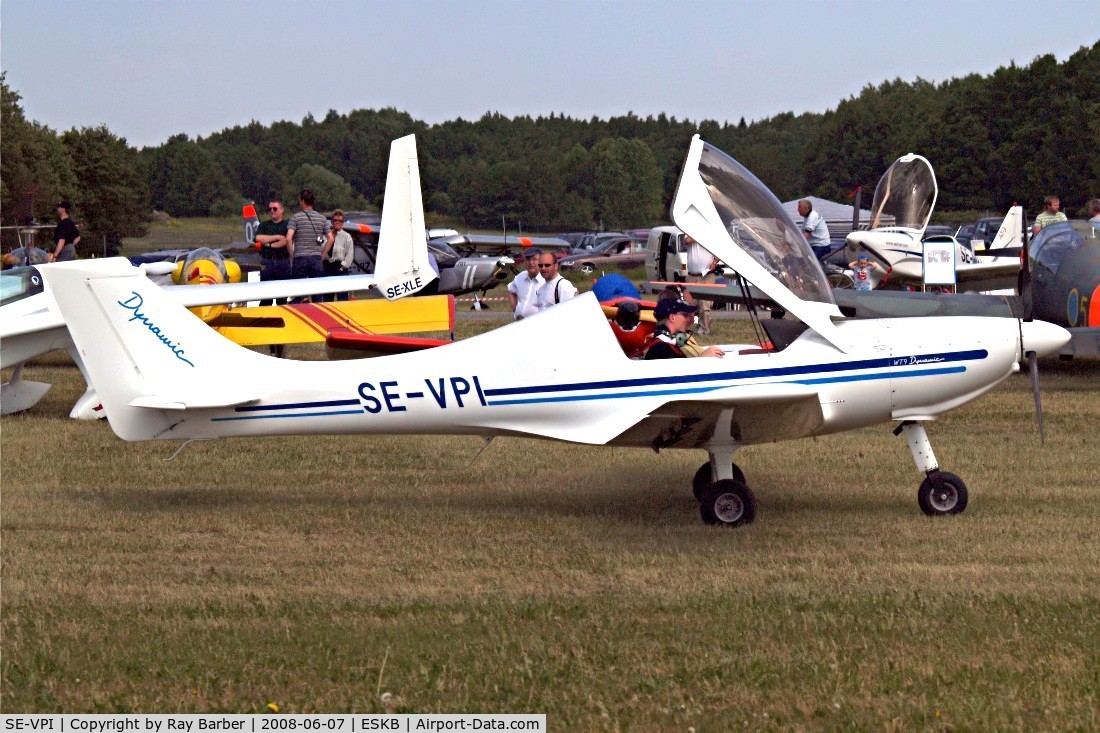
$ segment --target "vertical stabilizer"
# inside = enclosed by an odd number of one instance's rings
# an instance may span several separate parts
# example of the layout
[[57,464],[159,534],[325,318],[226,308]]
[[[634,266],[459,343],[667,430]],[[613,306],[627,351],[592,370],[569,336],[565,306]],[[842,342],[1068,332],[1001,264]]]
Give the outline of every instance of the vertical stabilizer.
[[1023,230],[1023,210],[1021,205],[1014,205],[1008,211],[993,241],[985,248],[990,250],[1016,248],[1022,248],[1023,244],[1022,234]]
[[376,268],[377,286],[386,298],[392,300],[418,291],[431,282],[436,276],[428,258],[425,223],[417,155],[414,134],[392,141],[382,215]]
[[256,210],[254,202],[250,202],[242,207],[242,216],[244,223],[245,241],[250,244],[254,244],[256,236],[260,223]]
[[273,360],[227,341],[180,305],[123,257],[53,264],[43,275],[65,321],[76,348],[97,391],[113,430],[124,440],[142,440],[160,437],[184,416],[176,410],[210,405],[222,399],[223,383],[217,375],[247,375],[271,368]]

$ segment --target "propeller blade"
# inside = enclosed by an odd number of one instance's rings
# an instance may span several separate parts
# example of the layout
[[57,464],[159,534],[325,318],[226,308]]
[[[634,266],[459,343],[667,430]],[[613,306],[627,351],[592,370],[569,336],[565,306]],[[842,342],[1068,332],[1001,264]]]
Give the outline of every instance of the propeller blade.
[[1026,213],[1021,218],[1021,233],[1023,245],[1021,255],[1021,269],[1018,279],[1017,290],[1021,300],[1024,321],[1034,321],[1034,303],[1030,268],[1029,237]]
[[1040,435],[1041,443],[1045,443],[1045,437],[1043,423],[1043,418],[1039,382],[1037,355],[1035,351],[1028,351],[1027,354],[1028,367],[1032,385],[1038,425]]

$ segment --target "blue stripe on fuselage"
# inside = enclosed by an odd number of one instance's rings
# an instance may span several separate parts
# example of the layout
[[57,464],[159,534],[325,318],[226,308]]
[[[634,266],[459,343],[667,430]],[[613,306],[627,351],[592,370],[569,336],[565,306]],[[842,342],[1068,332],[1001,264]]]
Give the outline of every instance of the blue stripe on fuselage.
[[[489,402],[489,406],[498,406],[524,404],[631,398],[641,397],[683,395],[715,391],[732,385],[717,385],[711,387],[691,388],[674,390],[607,393],[553,397],[536,397],[520,399],[496,400]],[[808,385],[832,383],[883,380],[940,375],[965,372],[967,367],[961,366],[941,368],[841,376],[812,379],[799,379],[768,382],[761,386],[780,384],[803,384]]]
[[877,368],[892,368],[898,365],[898,359],[919,359],[917,363],[944,363],[984,359],[989,355],[985,349],[934,354],[918,356],[890,357],[857,361],[701,374],[574,383],[491,389],[484,389],[486,397],[558,392],[684,384],[699,382],[740,380],[758,378],[795,376],[807,374],[852,371]]

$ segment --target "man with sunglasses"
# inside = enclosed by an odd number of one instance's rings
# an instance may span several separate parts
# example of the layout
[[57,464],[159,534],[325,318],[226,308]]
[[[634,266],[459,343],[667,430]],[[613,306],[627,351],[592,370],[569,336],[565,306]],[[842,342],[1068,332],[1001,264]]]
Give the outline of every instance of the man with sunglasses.
[[[271,200],[267,206],[271,219],[260,223],[254,240],[260,246],[261,256],[261,281],[269,281],[289,279],[291,274],[291,262],[287,244],[288,223],[283,218],[284,209],[280,200]],[[272,300],[263,300],[260,305],[272,305]],[[278,305],[286,304],[286,299],[279,299]]]
[[578,294],[577,288],[559,274],[559,268],[556,254],[552,252],[542,252],[539,256],[538,271],[545,281],[537,290],[538,306],[540,311],[550,308],[557,304],[573,298]]
[[[324,276],[336,276],[347,275],[354,258],[354,245],[351,235],[344,229],[345,217],[345,211],[338,209],[332,213],[331,220],[333,235],[331,247],[327,247],[323,254]],[[321,296],[321,301],[330,302],[335,300],[346,301],[350,297],[348,292],[329,294]]]

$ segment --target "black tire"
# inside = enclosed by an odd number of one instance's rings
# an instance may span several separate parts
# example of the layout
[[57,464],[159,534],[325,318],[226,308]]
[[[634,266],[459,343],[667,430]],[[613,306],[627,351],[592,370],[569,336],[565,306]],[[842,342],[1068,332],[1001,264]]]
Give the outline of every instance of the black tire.
[[735,527],[750,523],[755,519],[756,509],[756,499],[750,488],[742,482],[734,479],[724,479],[710,484],[704,492],[700,503],[701,517],[706,524]]
[[942,489],[938,491],[934,490],[932,478],[926,478],[922,483],[918,491],[918,503],[923,513],[929,516],[943,516],[962,513],[966,508],[968,503],[968,493],[966,485],[958,476],[948,472],[939,472],[942,479]]
[[834,289],[854,289],[855,283],[852,277],[843,272],[830,273],[827,277],[830,286]]
[[[713,482],[713,477],[709,461],[699,468],[693,478],[692,482],[693,494],[697,500],[701,500],[704,492]],[[747,481],[744,474],[737,464],[733,463],[732,468],[733,478],[747,485]]]
[[595,272],[595,265],[591,263],[586,262],[579,265],[579,269],[581,273],[586,274],[591,274]]

